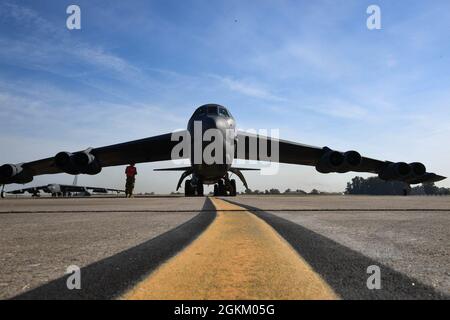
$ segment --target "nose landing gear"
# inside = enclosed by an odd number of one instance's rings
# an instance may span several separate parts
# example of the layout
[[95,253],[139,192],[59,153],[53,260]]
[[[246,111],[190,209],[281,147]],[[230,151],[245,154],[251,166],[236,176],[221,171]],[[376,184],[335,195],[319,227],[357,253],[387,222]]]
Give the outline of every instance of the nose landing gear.
[[234,179],[228,180],[230,179],[226,179],[222,180],[219,180],[217,184],[214,185],[214,196],[236,196],[237,192],[236,191],[236,182]]

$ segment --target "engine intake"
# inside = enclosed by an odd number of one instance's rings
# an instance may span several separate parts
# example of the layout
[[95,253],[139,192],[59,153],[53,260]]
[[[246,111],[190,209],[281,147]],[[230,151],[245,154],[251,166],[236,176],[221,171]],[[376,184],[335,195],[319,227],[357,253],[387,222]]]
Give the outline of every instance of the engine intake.
[[327,148],[328,149],[322,156],[316,166],[316,170],[322,173],[326,173],[337,172],[343,165],[345,161],[345,157],[344,156],[341,152],[335,151],[332,150]]
[[[401,181],[411,176],[412,172],[412,166],[406,163],[402,162],[397,162],[399,163],[391,163],[386,166],[381,172],[378,177],[384,180],[397,180]],[[415,168],[418,170],[421,168]]]
[[419,162],[416,162],[408,164],[410,165],[412,169],[412,173],[413,173],[415,177],[419,177],[424,175],[426,173],[426,169],[425,165]]
[[346,165],[347,164],[350,168],[355,168],[360,166],[362,161],[362,157],[359,152],[353,151],[348,151],[344,153]]
[[56,155],[54,159],[56,167],[57,167],[66,173],[75,175],[80,173],[73,160],[73,154],[68,152],[61,152]]
[[349,171],[354,170],[359,167],[362,161],[362,157],[358,152],[354,151],[348,151],[344,153],[338,152],[325,147],[325,152],[320,159],[316,166],[316,170],[322,173],[328,173],[335,172],[344,173]]
[[11,164],[5,164],[0,167],[0,184],[6,184],[15,183],[24,184],[32,181],[33,180],[33,176],[29,170],[25,170],[21,165]]
[[73,154],[68,152],[61,152],[56,155],[54,159],[56,166],[64,172],[69,174],[76,175],[81,173],[93,175],[97,174],[101,172],[102,168],[97,160],[94,155],[90,154],[90,149],[84,151],[78,152]]

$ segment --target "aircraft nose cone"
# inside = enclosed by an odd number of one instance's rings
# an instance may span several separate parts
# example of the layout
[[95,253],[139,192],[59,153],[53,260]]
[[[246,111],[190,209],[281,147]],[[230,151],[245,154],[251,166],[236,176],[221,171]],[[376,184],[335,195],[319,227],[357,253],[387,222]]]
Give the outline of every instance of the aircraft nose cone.
[[211,117],[206,117],[202,122],[202,131],[204,132],[209,129],[215,129],[217,128],[217,124],[216,119],[215,119]]
[[227,124],[226,120],[218,117],[208,117],[202,120],[202,129],[203,133],[208,130],[211,129],[217,129],[221,131],[225,130],[227,128]]

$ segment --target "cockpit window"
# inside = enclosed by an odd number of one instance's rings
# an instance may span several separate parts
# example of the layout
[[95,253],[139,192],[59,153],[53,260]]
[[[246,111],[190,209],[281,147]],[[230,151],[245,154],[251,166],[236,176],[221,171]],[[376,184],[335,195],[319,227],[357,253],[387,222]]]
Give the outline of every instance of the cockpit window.
[[219,115],[221,115],[228,118],[229,117],[230,117],[229,113],[228,112],[225,108],[221,107],[219,107]]
[[204,107],[201,107],[199,108],[195,111],[194,116],[197,116],[202,115],[206,113],[206,111]]
[[217,110],[217,106],[208,106],[207,109],[207,114],[210,115],[216,115],[218,114]]

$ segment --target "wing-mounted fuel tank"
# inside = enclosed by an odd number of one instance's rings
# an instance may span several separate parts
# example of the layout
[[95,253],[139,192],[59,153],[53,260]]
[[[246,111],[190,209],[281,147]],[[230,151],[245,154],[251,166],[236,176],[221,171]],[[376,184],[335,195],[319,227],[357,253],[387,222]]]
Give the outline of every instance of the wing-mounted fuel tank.
[[66,152],[61,152],[56,155],[54,159],[56,167],[57,167],[64,172],[72,175],[83,174],[95,175],[101,172],[102,168],[97,158],[92,153],[92,147],[83,151],[74,153]]
[[361,155],[355,151],[348,151],[344,153],[342,152],[332,150],[327,147],[323,147],[323,153],[321,157],[316,165],[316,171],[323,173],[334,173],[332,172],[343,173],[356,170],[361,165],[362,159]]
[[31,182],[33,179],[33,173],[21,164],[5,164],[0,167],[0,184],[7,184],[14,183],[23,184]]

